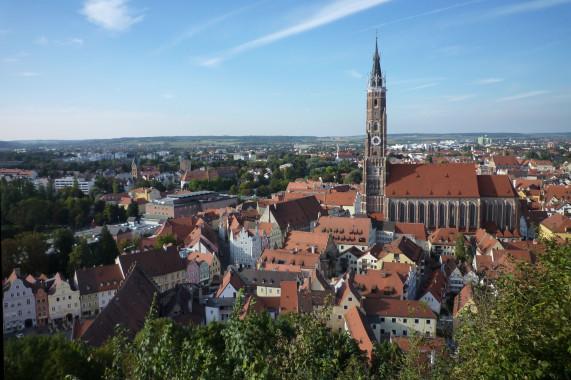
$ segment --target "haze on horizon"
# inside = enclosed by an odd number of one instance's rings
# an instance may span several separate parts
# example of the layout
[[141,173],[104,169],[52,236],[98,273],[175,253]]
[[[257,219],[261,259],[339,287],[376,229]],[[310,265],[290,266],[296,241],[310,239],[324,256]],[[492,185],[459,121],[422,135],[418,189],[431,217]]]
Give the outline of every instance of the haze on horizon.
[[283,0],[240,2],[225,1],[166,4],[145,0],[87,0],[52,3],[35,0],[0,3],[0,140],[83,139],[147,136],[254,135],[351,136],[364,134],[366,78],[371,67],[376,32],[378,28],[382,67],[387,76],[388,133],[571,132],[571,25],[571,0],[473,0],[464,2],[405,0],[354,0],[312,1],[294,4]]

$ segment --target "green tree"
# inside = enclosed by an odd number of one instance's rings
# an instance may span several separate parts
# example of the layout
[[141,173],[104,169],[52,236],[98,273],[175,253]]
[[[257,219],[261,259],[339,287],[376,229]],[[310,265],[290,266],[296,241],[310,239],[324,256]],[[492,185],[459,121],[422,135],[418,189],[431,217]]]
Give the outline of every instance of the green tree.
[[428,163],[433,163],[433,156],[431,154],[427,154],[429,155],[426,155],[425,162]]
[[565,374],[571,373],[571,322],[571,247],[570,243],[556,244],[553,240],[546,243],[546,254],[537,254],[538,261],[536,265],[526,262],[519,262],[513,271],[501,271],[494,283],[494,288],[480,287],[474,289],[474,298],[477,311],[466,313],[461,319],[455,340],[459,343],[455,375],[464,378],[527,378],[531,379],[558,378],[565,378]]
[[131,200],[130,204],[128,205],[127,214],[130,217],[138,217],[139,215],[139,208],[138,204],[135,200]]
[[1,241],[2,267],[2,277],[4,278],[8,277],[14,268],[19,268],[22,264],[22,259],[20,253],[20,248],[17,241],[14,239],[8,238]]
[[99,236],[99,240],[96,247],[94,257],[95,255],[95,265],[106,265],[113,264],[117,256],[119,256],[119,251],[116,243],[113,237],[109,231],[105,223]]
[[47,246],[44,236],[42,234],[35,232],[27,232],[17,235],[16,239],[20,248],[20,253],[22,260],[22,270],[24,273],[39,274],[47,272],[48,268],[48,258],[46,254]]
[[98,352],[79,341],[69,341],[62,333],[55,336],[43,335],[31,335],[21,339],[8,339],[4,341],[4,379],[63,379],[67,378],[80,379],[99,379],[103,378],[106,366],[110,366],[109,357],[102,354],[103,350]]
[[166,234],[157,236],[157,242],[155,247],[157,248],[161,248],[165,245],[172,244],[176,247],[176,239],[175,239],[173,234],[172,233],[168,233]]
[[360,184],[362,181],[362,170],[360,169],[354,169],[347,175],[344,181],[345,184],[356,184],[354,183]]
[[62,228],[55,231],[54,235],[53,246],[55,251],[54,254],[57,260],[57,265],[56,272],[66,272],[71,253],[74,248],[75,242],[75,237],[74,232],[70,229],[66,228]]
[[91,267],[94,263],[94,258],[92,253],[85,239],[81,239],[77,245],[74,248],[69,257],[69,263],[67,269],[68,277],[71,278],[73,277],[74,273],[77,269]]
[[466,260],[466,256],[465,243],[466,241],[464,235],[461,233],[459,233],[456,238],[455,241],[455,257],[458,262],[462,262]]

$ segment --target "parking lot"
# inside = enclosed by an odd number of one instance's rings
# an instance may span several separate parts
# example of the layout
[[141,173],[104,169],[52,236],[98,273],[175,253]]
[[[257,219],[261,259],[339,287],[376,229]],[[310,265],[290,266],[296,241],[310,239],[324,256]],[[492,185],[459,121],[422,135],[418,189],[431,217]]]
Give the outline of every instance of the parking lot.
[[55,331],[55,329],[51,331],[46,327],[34,327],[26,328],[21,331],[17,331],[10,333],[4,334],[3,338],[4,342],[8,339],[13,338],[17,338],[18,334],[22,333],[24,337],[32,335],[54,335],[58,333],[62,333],[67,339],[71,339],[71,335],[72,331],[71,328],[66,328],[60,325],[58,328],[58,332]]

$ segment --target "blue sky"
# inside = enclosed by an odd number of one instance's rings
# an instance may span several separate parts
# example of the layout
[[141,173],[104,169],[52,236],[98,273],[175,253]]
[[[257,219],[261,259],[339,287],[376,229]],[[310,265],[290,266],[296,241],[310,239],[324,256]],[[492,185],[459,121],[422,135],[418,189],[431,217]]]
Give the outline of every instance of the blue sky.
[[57,0],[1,1],[0,6],[0,112],[1,140],[30,139],[70,139],[178,135],[296,135],[343,136],[364,134],[366,77],[371,68],[376,29],[378,29],[382,68],[387,77],[388,133],[441,132],[571,132],[571,0],[522,0],[428,1],[424,0],[248,1]]

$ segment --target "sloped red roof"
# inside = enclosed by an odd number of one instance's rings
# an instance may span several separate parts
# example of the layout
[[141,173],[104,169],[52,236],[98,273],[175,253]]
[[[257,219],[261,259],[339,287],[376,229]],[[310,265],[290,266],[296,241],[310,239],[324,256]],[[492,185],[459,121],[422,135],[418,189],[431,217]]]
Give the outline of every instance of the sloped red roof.
[[371,359],[373,350],[373,344],[376,340],[374,333],[362,312],[354,305],[344,316],[347,327],[348,327],[351,338],[357,341],[360,349],[366,352],[368,358]]
[[395,225],[395,234],[412,235],[418,241],[427,241],[427,234],[425,226],[421,223],[401,223],[397,222]]
[[408,300],[388,299],[384,298],[380,299],[367,298],[362,302],[367,315],[374,315],[388,317],[396,317],[431,318],[436,319],[436,315],[424,302],[418,301]]
[[513,187],[508,175],[478,175],[477,178],[480,195],[482,197],[517,197],[517,194]]
[[562,215],[558,213],[554,213],[554,214],[541,222],[541,226],[542,225],[547,228],[551,231],[555,233],[567,233],[571,232],[571,220],[569,217]]
[[297,281],[281,281],[280,308],[280,313],[291,312],[299,312],[298,295]]
[[475,198],[479,197],[476,170],[474,164],[388,164],[389,178],[386,188],[386,197],[410,198],[443,197],[463,198],[467,197],[471,198]]
[[440,269],[436,269],[431,275],[425,286],[424,290],[421,294],[421,297],[425,295],[430,292],[435,299],[441,304],[443,296],[446,291],[447,280],[445,275]]
[[519,166],[519,162],[515,156],[493,156],[492,159],[496,167],[511,166]]

